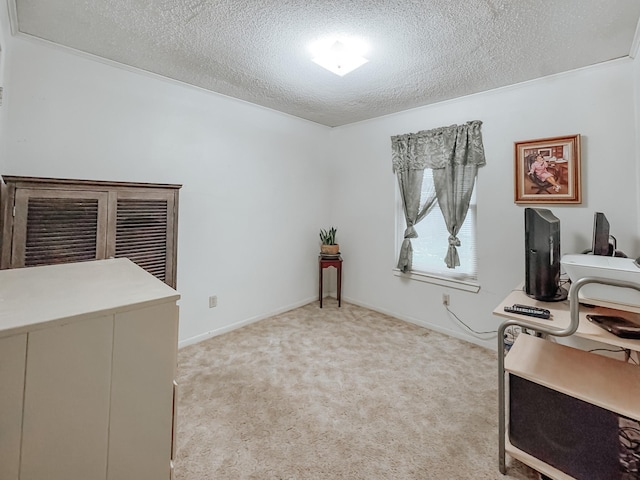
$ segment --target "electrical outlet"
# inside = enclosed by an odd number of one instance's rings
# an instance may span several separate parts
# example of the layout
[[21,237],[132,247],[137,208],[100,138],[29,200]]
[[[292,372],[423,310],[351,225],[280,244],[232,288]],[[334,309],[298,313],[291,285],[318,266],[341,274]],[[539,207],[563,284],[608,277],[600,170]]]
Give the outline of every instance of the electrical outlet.
[[442,296],[442,304],[446,306],[449,306],[450,304],[450,298],[449,294],[443,293]]
[[216,295],[209,297],[209,308],[213,308],[217,306],[217,300],[218,300]]

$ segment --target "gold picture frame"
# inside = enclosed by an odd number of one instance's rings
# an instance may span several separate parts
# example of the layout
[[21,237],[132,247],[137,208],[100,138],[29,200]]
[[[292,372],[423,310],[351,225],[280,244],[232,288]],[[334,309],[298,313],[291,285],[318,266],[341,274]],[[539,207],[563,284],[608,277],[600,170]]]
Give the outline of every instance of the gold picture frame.
[[574,135],[515,142],[515,162],[514,203],[519,204],[578,204],[582,203],[581,190],[581,168],[580,135]]

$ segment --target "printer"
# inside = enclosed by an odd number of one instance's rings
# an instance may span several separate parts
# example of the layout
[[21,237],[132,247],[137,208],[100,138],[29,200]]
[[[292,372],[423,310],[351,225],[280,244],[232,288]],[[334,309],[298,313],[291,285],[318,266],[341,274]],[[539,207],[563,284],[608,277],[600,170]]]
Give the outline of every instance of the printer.
[[[615,280],[636,283],[640,288],[640,267],[635,259],[618,257],[587,254],[566,254],[561,257],[561,265],[572,282],[585,277],[590,277],[608,280]],[[630,288],[624,288],[594,283],[586,285],[580,289],[579,296],[581,303],[591,304],[640,313],[640,291]]]

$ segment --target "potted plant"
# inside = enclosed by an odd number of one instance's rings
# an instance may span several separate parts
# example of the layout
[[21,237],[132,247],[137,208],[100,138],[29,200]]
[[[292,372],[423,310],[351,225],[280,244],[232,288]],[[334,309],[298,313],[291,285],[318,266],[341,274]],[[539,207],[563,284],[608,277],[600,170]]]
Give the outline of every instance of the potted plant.
[[319,234],[321,243],[320,253],[324,255],[337,255],[339,252],[339,244],[336,243],[336,230],[333,226],[329,230],[321,229]]

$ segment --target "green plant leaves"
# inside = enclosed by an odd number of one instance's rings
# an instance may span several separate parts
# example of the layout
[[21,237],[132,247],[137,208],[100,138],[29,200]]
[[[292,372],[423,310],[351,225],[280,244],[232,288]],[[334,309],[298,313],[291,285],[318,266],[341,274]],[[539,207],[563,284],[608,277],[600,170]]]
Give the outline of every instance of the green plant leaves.
[[327,245],[335,245],[336,243],[336,232],[337,232],[336,228],[332,227],[329,230],[321,229],[319,235],[322,244]]

